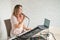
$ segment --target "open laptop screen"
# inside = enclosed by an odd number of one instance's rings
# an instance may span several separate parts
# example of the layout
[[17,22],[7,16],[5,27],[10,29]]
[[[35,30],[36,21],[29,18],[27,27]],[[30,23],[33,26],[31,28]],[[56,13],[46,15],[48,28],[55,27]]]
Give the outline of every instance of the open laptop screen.
[[44,26],[49,27],[50,23],[50,20],[46,19],[44,21]]

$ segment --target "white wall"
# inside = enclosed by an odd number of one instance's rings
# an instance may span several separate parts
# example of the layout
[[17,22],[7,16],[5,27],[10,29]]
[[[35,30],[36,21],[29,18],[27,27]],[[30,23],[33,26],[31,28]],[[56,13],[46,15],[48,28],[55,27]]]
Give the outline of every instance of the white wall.
[[23,6],[23,12],[29,17],[31,21],[29,27],[32,27],[33,28],[40,24],[43,24],[44,18],[50,19],[51,20],[50,27],[50,31],[52,31],[55,35],[55,33],[60,35],[59,29],[60,31],[59,27],[60,29],[60,0],[9,0],[11,1],[7,0],[2,1],[4,0],[0,0],[0,13],[1,13],[0,17],[1,19],[5,19],[10,18],[11,14],[13,10],[13,7],[17,4],[22,4]]
[[11,5],[10,0],[0,0],[0,18],[2,19],[6,19],[10,17],[11,13]]
[[28,17],[29,15],[29,17],[31,20],[30,27],[34,27],[39,24],[44,24],[42,22],[44,21],[41,21],[45,19],[44,18],[50,19],[51,21],[51,22],[50,26],[55,28],[55,27],[59,28],[60,26],[60,0],[16,0],[18,1],[12,0],[11,4],[12,2],[12,7],[17,4],[22,4],[23,6],[23,11]]

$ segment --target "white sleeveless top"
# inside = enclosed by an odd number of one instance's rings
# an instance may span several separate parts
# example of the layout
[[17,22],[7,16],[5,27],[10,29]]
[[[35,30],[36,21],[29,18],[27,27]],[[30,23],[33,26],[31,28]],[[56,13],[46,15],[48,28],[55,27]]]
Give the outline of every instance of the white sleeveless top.
[[22,33],[23,29],[23,24],[22,22],[19,26],[21,27],[19,28],[15,28],[14,25],[17,24],[18,24],[17,18],[14,16],[11,17],[11,22],[12,28],[10,34],[11,37],[17,36],[18,34]]

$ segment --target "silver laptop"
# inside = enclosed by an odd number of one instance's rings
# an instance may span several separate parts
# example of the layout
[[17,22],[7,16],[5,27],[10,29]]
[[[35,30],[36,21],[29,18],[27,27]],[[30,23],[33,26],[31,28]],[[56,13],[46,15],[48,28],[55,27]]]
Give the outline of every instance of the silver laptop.
[[49,28],[50,22],[51,21],[45,18],[44,23],[44,27],[45,25],[48,29]]

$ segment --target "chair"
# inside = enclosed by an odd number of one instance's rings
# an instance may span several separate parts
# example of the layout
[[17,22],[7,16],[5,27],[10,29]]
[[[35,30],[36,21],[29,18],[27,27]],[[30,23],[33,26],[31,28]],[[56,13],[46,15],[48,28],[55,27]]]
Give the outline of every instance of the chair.
[[8,37],[10,37],[11,25],[10,19],[6,19],[8,20],[4,20],[4,22],[6,26],[7,33]]

